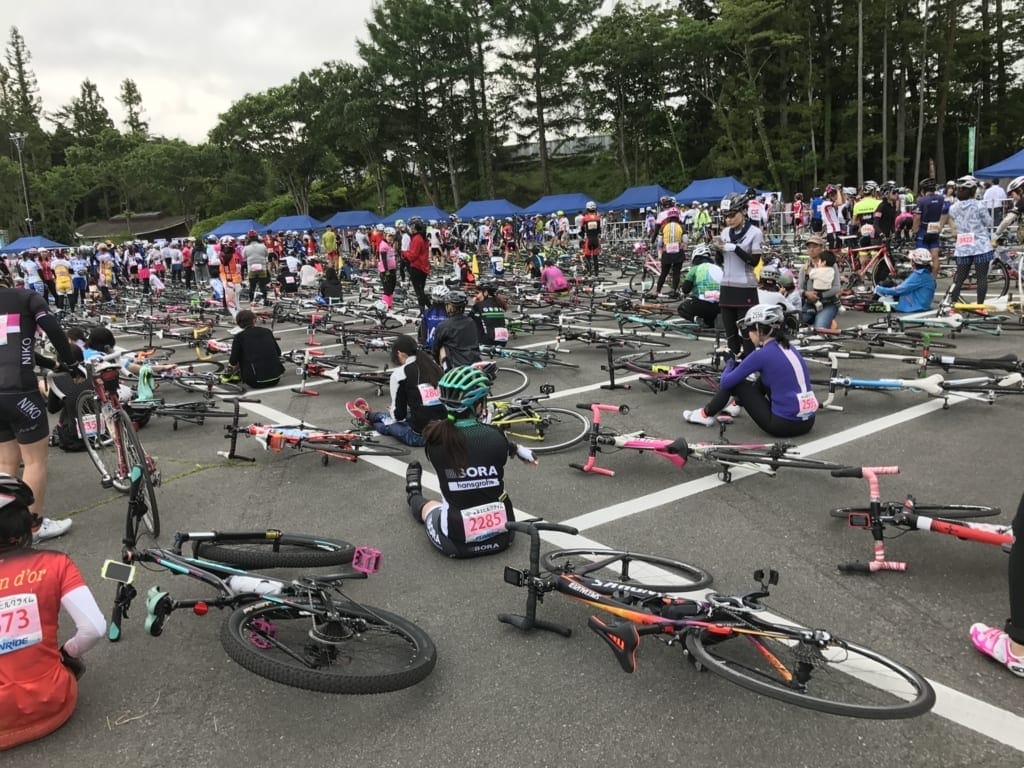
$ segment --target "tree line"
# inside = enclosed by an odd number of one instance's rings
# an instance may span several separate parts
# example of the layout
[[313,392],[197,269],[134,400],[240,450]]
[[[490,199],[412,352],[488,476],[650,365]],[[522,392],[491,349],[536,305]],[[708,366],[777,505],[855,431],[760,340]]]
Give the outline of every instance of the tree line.
[[[80,222],[157,209],[191,216],[201,227],[228,217],[264,218],[291,213],[326,215],[338,210],[367,207],[383,214],[401,205],[431,203],[453,211],[469,200],[505,197],[524,206],[543,194],[577,190],[608,200],[627,186],[656,183],[678,190],[694,178],[731,174],[752,185],[790,193],[835,181],[893,180],[911,187],[921,176],[952,177],[969,172],[969,133],[973,132],[977,168],[1019,149],[1022,141],[1021,0],[722,0],[674,0],[655,5],[618,4],[607,14],[598,13],[602,0],[377,0],[358,43],[358,61],[333,60],[227,106],[202,144],[155,136],[146,121],[142,95],[132,78],[124,79],[117,95],[126,119],[115,125],[95,84],[86,78],[69,102],[50,114],[43,111],[27,41],[12,27],[0,69],[0,129],[23,136],[24,180],[14,142],[0,162],[0,222],[17,235],[30,217],[36,230],[67,240]],[[557,157],[563,140],[584,135],[608,136],[607,148],[569,160]],[[511,149],[516,143],[536,148],[527,159]]]

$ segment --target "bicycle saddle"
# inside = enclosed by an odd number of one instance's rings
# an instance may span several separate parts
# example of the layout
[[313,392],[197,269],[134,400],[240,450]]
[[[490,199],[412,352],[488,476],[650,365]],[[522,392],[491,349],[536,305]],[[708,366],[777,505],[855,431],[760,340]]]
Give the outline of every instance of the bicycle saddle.
[[690,455],[690,451],[686,438],[678,437],[670,444],[664,448],[664,452],[681,456],[686,457]]

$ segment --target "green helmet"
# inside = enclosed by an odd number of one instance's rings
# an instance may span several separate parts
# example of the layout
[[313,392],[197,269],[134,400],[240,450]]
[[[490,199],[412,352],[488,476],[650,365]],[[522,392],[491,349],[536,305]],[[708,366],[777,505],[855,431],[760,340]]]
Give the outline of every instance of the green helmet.
[[488,376],[481,370],[473,366],[460,366],[446,372],[438,382],[441,402],[449,412],[457,413],[471,409],[488,395],[491,382]]

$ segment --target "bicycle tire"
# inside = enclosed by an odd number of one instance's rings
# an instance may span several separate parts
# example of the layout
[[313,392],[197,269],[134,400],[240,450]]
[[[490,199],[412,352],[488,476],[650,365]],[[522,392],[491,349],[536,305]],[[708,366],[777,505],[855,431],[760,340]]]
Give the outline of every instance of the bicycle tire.
[[[988,280],[986,296],[986,301],[993,298],[998,299],[1006,296],[1010,289],[1011,279],[1009,269],[1001,259],[994,258],[989,261],[988,268]],[[968,280],[961,293],[961,301],[968,301],[963,296],[963,291],[976,296],[977,283],[976,279],[972,270]]]
[[525,373],[517,369],[505,367],[497,367],[492,380],[490,398],[500,400],[506,399],[526,389],[529,383],[529,378]]
[[634,274],[630,277],[629,286],[630,290],[641,295],[647,295],[652,291],[657,281],[657,275],[646,269]]
[[[223,624],[220,636],[224,651],[239,665],[260,676],[289,686],[327,693],[352,694],[372,694],[399,690],[416,684],[428,676],[436,664],[436,648],[428,635],[411,621],[381,609],[333,600],[332,607],[342,618],[329,629],[340,635],[347,631],[346,637],[321,644],[311,638],[312,620],[310,610],[262,600],[236,609]],[[286,646],[297,658],[280,650],[277,644]],[[274,642],[264,639],[272,627]]]
[[220,382],[215,380],[211,383],[206,376],[198,376],[186,375],[170,379],[174,384],[190,392],[217,395],[240,395],[247,391],[243,385],[232,382]]
[[689,372],[682,376],[679,380],[680,385],[692,391],[703,394],[710,395],[716,394],[720,387],[721,371],[709,365],[703,364],[696,364],[688,366]]
[[[142,486],[148,511],[141,518],[151,536],[156,537],[160,535],[160,520],[153,478],[150,468],[151,459],[145,451],[130,419],[124,411],[117,411],[116,417],[120,423],[119,429],[124,442],[123,449],[126,462],[127,475],[122,475],[117,471],[112,475],[114,488],[123,493],[129,493],[131,486],[131,469],[138,465],[142,472]],[[134,538],[138,538],[138,521],[134,521]]]
[[654,368],[663,367],[668,364],[689,357],[692,352],[685,350],[650,350],[643,352],[634,353],[615,358],[612,365],[617,368],[623,367],[633,371],[645,374],[655,373]]
[[591,427],[590,422],[582,412],[556,407],[534,407],[522,408],[513,406],[504,414],[498,414],[492,419],[491,424],[501,429],[515,441],[519,441],[536,454],[552,453],[575,445],[586,439]]
[[[102,477],[112,477],[116,473],[111,471],[112,466],[116,472],[116,450],[107,426],[102,418],[100,405],[93,391],[82,391],[76,403],[76,428],[83,441],[88,456]],[[91,423],[94,434],[90,436],[87,422]]]
[[[967,520],[980,517],[991,517],[1001,514],[1001,508],[983,505],[924,504],[914,504],[913,512],[932,518],[941,518],[951,520]],[[829,511],[831,516],[837,518],[848,519],[850,514],[857,514],[870,515],[870,508],[834,508]],[[903,504],[894,505],[902,509]]]
[[355,550],[354,544],[340,540],[301,534],[283,533],[276,537],[268,537],[265,532],[253,532],[251,538],[239,538],[235,533],[228,538],[192,542],[193,556],[228,564],[247,569],[272,568],[316,568],[351,564]]
[[[913,670],[876,652],[851,642],[833,637],[824,649],[808,643],[794,644],[792,627],[775,626],[759,621],[743,628],[752,630],[751,634],[719,635],[704,629],[686,634],[686,647],[696,665],[744,688],[776,700],[823,713],[870,719],[900,719],[918,716],[930,710],[935,701],[935,693],[926,679]],[[777,660],[792,659],[813,669],[810,678],[797,689],[794,682],[781,679],[764,654]],[[759,634],[758,629],[782,635],[778,637]]]
[[410,451],[404,446],[391,443],[379,442],[373,439],[358,438],[357,440],[347,443],[341,452],[356,456],[402,456],[409,455]]
[[[573,573],[584,575],[607,568],[608,565],[619,563],[618,573],[613,577],[620,583],[637,588],[659,592],[690,592],[709,586],[714,577],[707,571],[697,566],[680,561],[653,555],[600,548],[576,548],[572,549],[548,551],[541,556],[541,566],[550,573]],[[639,563],[643,566],[651,566],[662,571],[672,571],[676,577],[681,577],[688,584],[639,581],[630,576],[629,570],[632,563]],[[582,558],[591,562],[581,565],[573,562],[571,558]],[[664,573],[651,573],[652,578],[665,578]]]

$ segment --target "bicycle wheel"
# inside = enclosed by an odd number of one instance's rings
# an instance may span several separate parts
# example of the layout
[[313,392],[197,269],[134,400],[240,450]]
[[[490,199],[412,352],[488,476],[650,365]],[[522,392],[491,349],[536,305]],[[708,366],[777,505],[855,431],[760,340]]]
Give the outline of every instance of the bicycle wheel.
[[247,537],[236,533],[224,533],[223,537],[208,541],[193,541],[192,548],[194,556],[216,561],[247,569],[287,567],[303,567],[312,568],[345,565],[352,563],[355,547],[347,542],[330,538],[288,533],[269,535],[265,532],[254,532]]
[[[942,518],[950,520],[957,520],[996,516],[1001,514],[1001,508],[981,505],[924,504],[915,504],[913,510],[917,514],[933,518]],[[851,514],[869,515],[871,511],[867,508],[835,508],[830,511],[830,515],[837,518],[848,519]],[[886,509],[887,504],[883,504],[883,514],[903,510],[903,503],[891,503],[891,512]]]
[[529,382],[528,376],[523,372],[513,368],[497,367],[492,380],[490,398],[499,400],[506,399],[526,389]]
[[686,634],[686,646],[697,667],[708,670],[742,687],[771,698],[808,709],[831,714],[872,719],[896,719],[913,717],[929,712],[935,701],[935,693],[929,683],[914,670],[871,650],[851,642],[828,636],[820,641],[801,641],[793,627],[775,626],[759,621],[755,624],[738,624],[739,633],[725,635],[703,629]]
[[247,391],[244,386],[238,383],[230,382],[222,382],[204,375],[186,375],[170,379],[174,384],[188,391],[196,393],[218,395],[238,395],[243,394]]
[[709,365],[703,364],[687,365],[687,373],[680,378],[679,382],[683,387],[702,394],[712,395],[718,392],[720,387],[721,371]]
[[221,643],[228,656],[248,670],[268,679],[295,687],[328,693],[369,694],[399,690],[416,684],[430,674],[436,663],[436,649],[428,635],[411,621],[381,609],[334,600],[328,609],[332,614],[327,618],[320,606],[291,606],[269,601],[261,601],[236,609],[222,626]]
[[[129,493],[131,486],[131,469],[137,465],[142,470],[142,488],[147,510],[141,517],[141,521],[152,536],[157,537],[160,533],[160,522],[155,489],[158,480],[154,481],[153,473],[151,467],[155,469],[155,463],[146,453],[130,419],[124,411],[117,411],[115,417],[120,424],[119,429],[122,441],[127,473],[123,475],[117,470],[112,476],[114,488],[123,493]],[[138,520],[134,521],[136,538],[138,534]]]
[[84,443],[87,454],[102,477],[113,477],[117,470],[116,449],[107,425],[102,416],[101,407],[92,391],[83,391],[76,404],[76,428]]
[[657,275],[651,271],[645,269],[632,275],[629,282],[629,289],[634,292],[642,295],[646,295],[653,291],[657,281]]
[[613,365],[617,368],[624,368],[644,374],[659,373],[665,373],[667,368],[671,368],[674,362],[688,358],[691,353],[685,350],[651,350],[643,352],[635,353],[614,358]]
[[626,586],[658,592],[689,592],[706,587],[712,583],[714,577],[702,568],[676,560],[645,554],[599,548],[580,548],[547,552],[541,556],[541,567],[553,573],[573,573],[581,575],[605,575]]
[[514,406],[503,414],[497,414],[491,423],[504,431],[514,441],[519,442],[537,454],[553,453],[581,442],[590,432],[590,423],[584,414],[578,411],[554,407],[532,407],[520,408]]
[[739,449],[732,449],[724,445],[709,456],[714,459],[770,466],[774,468],[784,468],[822,470],[834,470],[843,468],[847,465],[822,460],[783,455],[775,458],[769,454],[754,451]]
[[345,444],[340,452],[358,456],[400,456],[409,455],[410,451],[406,447],[389,442],[380,442],[372,437],[364,437],[352,441]]
[[[1009,269],[1003,261],[994,257],[988,264],[988,281],[986,295],[986,301],[1002,298],[1009,292],[1011,280]],[[973,270],[977,268],[977,264],[971,271],[961,293],[961,300],[966,302],[975,299],[977,294],[977,281]]]

